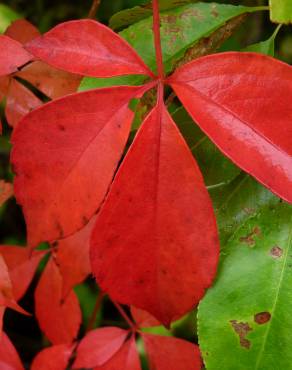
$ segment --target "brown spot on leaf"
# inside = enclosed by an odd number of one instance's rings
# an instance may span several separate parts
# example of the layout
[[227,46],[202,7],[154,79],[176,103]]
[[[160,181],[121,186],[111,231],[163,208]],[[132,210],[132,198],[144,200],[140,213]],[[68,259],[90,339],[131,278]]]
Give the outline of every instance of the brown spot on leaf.
[[259,236],[261,233],[260,228],[256,226],[250,233],[243,237],[240,237],[239,241],[246,244],[251,247],[255,245],[255,241],[254,237],[257,236]]
[[220,15],[219,14],[217,10],[217,8],[215,4],[212,4],[212,6],[211,15],[216,18]]
[[59,124],[58,125],[58,129],[61,131],[65,131],[65,127],[63,125]]
[[246,323],[242,322],[238,322],[237,320],[230,320],[230,322],[235,332],[238,334],[240,342],[240,345],[245,348],[249,349],[251,345],[251,343],[247,338],[246,340],[246,336],[252,329],[246,321]]
[[272,247],[270,251],[270,255],[274,258],[280,258],[282,256],[283,252],[282,248],[280,248],[280,247],[276,245]]
[[261,325],[267,323],[271,318],[271,314],[268,312],[261,312],[254,315],[254,320],[257,324]]

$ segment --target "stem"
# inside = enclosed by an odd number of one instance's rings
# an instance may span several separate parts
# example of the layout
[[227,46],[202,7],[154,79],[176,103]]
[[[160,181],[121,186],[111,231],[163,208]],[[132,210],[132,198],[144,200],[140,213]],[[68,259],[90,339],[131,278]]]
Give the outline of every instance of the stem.
[[153,25],[154,39],[154,43],[156,55],[157,66],[158,74],[159,78],[163,80],[164,78],[164,69],[163,62],[161,45],[160,28],[159,4],[159,0],[153,0]]
[[86,329],[86,333],[91,330],[93,329],[96,319],[97,314],[101,307],[101,304],[104,297],[104,293],[102,292],[101,291],[97,297],[95,305],[92,313],[90,318]]
[[124,319],[130,327],[133,330],[131,331],[136,331],[136,325],[129,317],[125,311],[120,304],[115,301],[112,300],[112,302],[119,312]]
[[100,5],[101,1],[102,0],[93,0],[91,8],[88,14],[88,18],[93,19],[95,19],[97,11]]

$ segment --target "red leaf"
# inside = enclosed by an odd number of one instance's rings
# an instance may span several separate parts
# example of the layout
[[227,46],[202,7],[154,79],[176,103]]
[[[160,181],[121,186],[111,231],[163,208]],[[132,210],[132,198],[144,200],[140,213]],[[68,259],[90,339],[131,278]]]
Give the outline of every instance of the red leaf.
[[69,237],[58,242],[58,248],[56,254],[57,261],[58,263],[63,280],[62,296],[65,297],[72,288],[77,284],[81,283],[91,272],[91,268],[89,258],[89,240],[96,217],[93,217],[91,221],[82,229],[78,232]]
[[35,292],[35,303],[36,315],[39,322],[39,326],[48,338],[53,344],[60,344],[71,343],[77,335],[81,321],[81,313],[78,300],[74,292],[72,290],[65,300],[62,300],[62,278],[58,268],[51,257],[41,277]]
[[22,46],[19,42],[12,39],[4,35],[0,35],[0,43],[1,47],[0,58],[0,76],[4,76],[14,72],[21,66],[30,61],[32,57]]
[[218,260],[219,246],[214,215],[211,202],[198,167],[189,150],[164,105],[157,105],[145,120],[116,176],[110,192],[99,215],[92,235],[90,255],[93,272],[103,291],[108,292],[113,299],[125,304],[133,305],[146,310],[167,326],[172,319],[184,314],[197,304],[214,277]]
[[129,340],[125,342],[119,351],[107,362],[103,365],[97,367],[93,370],[141,370],[140,362],[136,347],[135,339],[133,335]]
[[43,257],[44,253],[39,251],[35,252],[31,255],[31,251],[28,247],[10,246],[0,246],[0,251],[7,265],[13,289],[13,295],[16,301],[22,298],[31,282],[33,278],[41,258]]
[[5,112],[8,123],[13,127],[16,127],[21,118],[34,109],[39,106],[43,104],[41,100],[38,98],[29,90],[23,85],[17,81],[13,77],[10,83],[7,97],[6,102]]
[[23,119],[14,132],[12,140],[14,147],[12,153],[12,163],[16,172],[15,189],[16,200],[23,206],[28,232],[29,245],[37,245],[40,241],[53,240],[65,237],[82,228],[94,214],[103,200],[121,156],[128,137],[131,123],[134,114],[128,107],[129,100],[145,91],[147,87],[121,87],[92,90],[65,97],[49,103],[30,113]]
[[55,99],[71,93],[76,92],[80,83],[81,78],[80,76],[63,71],[59,70],[39,61],[36,61],[24,67],[17,75],[22,78],[29,82],[45,94],[52,99]]
[[22,364],[18,354],[16,350],[8,337],[4,332],[0,337],[0,369],[3,370],[24,370],[24,368]]
[[30,370],[66,370],[70,358],[73,350],[73,347],[70,345],[62,344],[47,348],[38,353],[34,359]]
[[89,368],[97,366],[101,366],[111,359],[114,354],[120,349],[124,342],[129,332],[115,327],[105,327],[88,332],[86,335],[81,341],[77,349],[76,359],[73,365],[73,369],[82,368]]
[[7,76],[3,76],[5,77],[0,77],[0,102],[1,102],[3,98],[7,95],[8,90],[10,81],[10,78]]
[[0,307],[2,307],[2,315],[1,313],[2,317],[4,312],[5,307],[8,307],[17,311],[23,314],[28,315],[28,313],[19,306],[16,301],[13,295],[13,292],[12,285],[7,266],[4,259],[0,253]]
[[45,34],[26,45],[26,49],[38,58],[55,67],[74,73],[96,77],[108,77],[120,75],[137,74],[153,75],[149,69],[131,46],[118,35],[107,27],[93,20],[83,20],[72,21],[60,24]]
[[150,370],[199,370],[202,368],[199,347],[187,341],[171,337],[167,337],[142,333],[142,337],[144,341],[147,355],[150,365]]
[[40,35],[40,34],[37,28],[32,24],[26,20],[24,19],[19,19],[15,21],[5,30],[5,35],[21,43],[22,44],[24,44],[32,40]]
[[13,196],[13,186],[12,184],[7,182],[3,180],[0,180],[0,207],[11,197]]
[[156,326],[160,326],[162,324],[151,315],[146,311],[132,306],[131,309],[131,314],[133,317],[135,321],[140,328],[144,328]]
[[287,201],[292,203],[292,110],[291,106],[292,96],[292,68],[288,65],[266,56],[253,53],[240,53],[232,52],[212,55],[198,59],[182,67],[174,73],[169,82],[188,111],[201,128],[228,157],[244,170],[252,175],[272,191]]

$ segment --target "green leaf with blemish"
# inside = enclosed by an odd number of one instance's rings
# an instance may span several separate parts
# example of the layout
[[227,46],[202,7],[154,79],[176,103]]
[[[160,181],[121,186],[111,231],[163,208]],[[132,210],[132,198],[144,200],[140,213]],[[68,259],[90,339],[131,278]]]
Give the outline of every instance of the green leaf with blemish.
[[[145,4],[128,9],[123,10],[118,12],[111,17],[109,21],[109,25],[112,29],[116,30],[130,25],[148,17],[152,16],[152,2],[145,2]],[[160,0],[159,3],[160,11],[162,11],[178,7],[185,4],[198,2],[198,0]]]
[[271,0],[269,1],[270,7],[270,17],[272,22],[279,23],[287,24],[292,23],[292,1],[290,0]]
[[172,115],[180,130],[189,146],[191,151],[196,159],[203,174],[206,185],[214,187],[222,184],[223,183],[228,183],[236,177],[240,173],[240,169],[236,166],[226,157],[225,157],[200,129],[194,122],[183,107],[181,107],[175,111]]
[[[168,74],[173,71],[177,64],[185,55],[189,49],[193,48],[200,39],[209,37],[216,31],[224,26],[229,21],[241,15],[264,9],[266,7],[248,7],[227,5],[211,3],[197,3],[183,6],[170,10],[161,13],[161,38],[164,64],[166,73]],[[152,27],[152,17],[148,17],[120,32],[120,35],[135,49],[145,62],[152,70],[156,71],[156,60],[154,46]],[[144,82],[143,76],[122,76],[109,79],[84,78],[79,89],[81,91],[99,87],[130,84],[140,84]],[[212,50],[210,45],[208,51]],[[207,46],[203,43],[202,47]],[[222,36],[224,38],[224,32]]]
[[206,369],[211,370],[288,370],[292,369],[292,354],[291,350],[292,330],[292,318],[291,314],[292,300],[291,290],[292,282],[292,206],[280,202],[275,206],[266,207],[252,217],[248,218],[232,236],[224,248],[218,273],[215,283],[200,303],[198,315],[198,324],[199,342]]
[[0,33],[4,33],[7,28],[11,23],[17,19],[21,18],[21,16],[14,11],[9,7],[3,4],[0,4]]

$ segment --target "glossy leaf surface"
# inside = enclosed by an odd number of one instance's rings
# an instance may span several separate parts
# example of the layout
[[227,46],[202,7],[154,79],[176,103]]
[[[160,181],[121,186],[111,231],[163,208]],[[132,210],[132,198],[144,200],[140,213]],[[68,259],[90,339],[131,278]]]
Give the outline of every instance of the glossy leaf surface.
[[[231,52],[207,56],[196,60],[180,68],[169,80],[172,86],[187,110],[201,128],[216,144],[221,150],[239,166],[247,172],[251,174],[271,190],[287,201],[292,202],[292,127],[290,123],[292,118],[292,109],[289,103],[292,98],[292,67],[268,57],[253,53],[235,53]],[[249,109],[251,102],[254,109]]]
[[[166,11],[161,13],[161,17],[160,21],[161,25],[160,30],[164,67],[167,74],[173,71],[177,64],[185,55],[188,50],[195,46],[200,39],[209,36],[221,27],[224,27],[226,23],[236,17],[249,12],[253,12],[259,9],[255,7],[248,7],[219,4],[211,4],[199,2],[195,4],[190,4]],[[152,28],[153,23],[152,16],[137,23],[119,33],[121,37],[127,41],[138,53],[144,61],[152,70],[156,70],[156,61]],[[99,87],[129,84],[141,84],[144,80],[143,76],[126,76],[109,79],[102,79],[84,78],[80,87],[81,91]]]
[[82,368],[90,368],[98,366],[102,366],[114,356],[122,346],[128,334],[128,331],[114,327],[108,327],[104,328],[96,329],[87,333],[85,337],[81,341],[77,350],[76,359],[73,365],[73,369]]
[[129,100],[141,92],[141,87],[122,87],[114,89],[107,89],[90,91],[69,96],[50,103],[34,111],[23,119],[14,132],[12,140],[14,146],[12,154],[13,168],[17,175],[15,180],[14,187],[17,201],[22,205],[27,224],[29,243],[35,245],[41,241],[58,239],[71,234],[84,226],[97,210],[105,195],[121,156],[128,137],[131,122],[134,114],[128,107]]
[[2,333],[0,337],[0,368],[3,370],[24,370],[24,368],[22,364],[18,354],[16,350],[8,337],[5,333]]
[[[277,206],[266,207],[243,223],[242,227],[234,234],[225,247],[217,280],[212,288],[208,292],[199,307],[199,342],[207,369],[214,370],[220,368],[228,370],[238,369],[238,363],[242,369],[252,369],[256,370],[265,369],[291,369],[292,358],[290,349],[292,324],[290,312],[291,300],[290,287],[292,283],[291,263],[292,233],[291,224],[292,218],[292,207],[280,202]],[[228,356],[225,355],[228,350]]]
[[[206,288],[210,285],[215,274],[219,249],[215,220],[210,200],[197,165],[164,105],[159,103],[144,121],[116,176],[110,192],[99,215],[93,233],[91,243],[91,257],[92,269],[98,283],[113,299],[125,304],[133,305],[146,310],[167,326],[174,317],[182,315],[191,309],[201,298]],[[132,226],[129,234],[128,225]]]
[[69,360],[73,350],[72,346],[64,344],[58,345],[46,348],[37,354],[33,361],[31,366],[31,370],[66,370],[68,365]]
[[198,347],[191,343],[183,340],[171,337],[161,336],[142,333],[142,337],[145,344],[146,351],[150,366],[150,370],[176,370],[180,369],[191,370],[201,370],[201,365],[200,352]]
[[78,300],[74,292],[70,292],[64,300],[62,296],[62,278],[59,270],[52,257],[47,264],[35,291],[35,307],[36,315],[40,327],[50,341],[54,344],[69,344],[76,338],[81,321],[81,313]]
[[4,35],[0,35],[0,45],[1,49],[0,60],[0,76],[4,76],[17,71],[19,67],[25,64],[31,60],[32,56],[24,49],[20,43]]
[[120,75],[135,74],[142,74],[151,75],[151,71],[146,66],[142,60],[128,44],[109,28],[93,20],[79,20],[64,23],[57,26],[45,34],[26,45],[26,49],[38,58],[55,67],[74,73],[91,76],[100,77],[108,77]]

